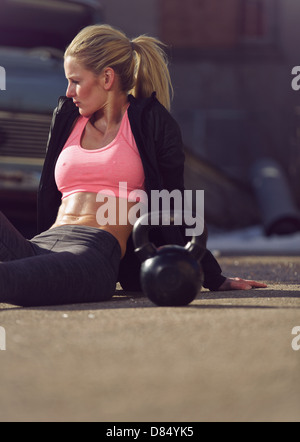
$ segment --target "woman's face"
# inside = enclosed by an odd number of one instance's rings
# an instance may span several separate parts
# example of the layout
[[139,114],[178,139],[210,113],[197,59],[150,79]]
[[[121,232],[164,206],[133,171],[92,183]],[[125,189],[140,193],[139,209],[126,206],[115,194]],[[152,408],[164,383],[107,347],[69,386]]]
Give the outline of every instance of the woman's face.
[[68,81],[68,87],[66,92],[66,96],[73,99],[73,101],[78,108],[80,113],[82,116],[89,117],[104,106],[106,102],[106,94],[104,88],[102,87],[101,76],[97,77],[93,72],[87,70],[78,63],[74,57],[67,56],[64,63],[65,75]]

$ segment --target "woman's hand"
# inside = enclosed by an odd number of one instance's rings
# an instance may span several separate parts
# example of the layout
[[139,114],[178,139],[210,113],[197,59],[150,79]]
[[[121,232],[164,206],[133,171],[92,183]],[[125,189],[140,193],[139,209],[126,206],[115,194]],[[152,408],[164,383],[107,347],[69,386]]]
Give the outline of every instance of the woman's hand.
[[241,279],[242,278],[227,278],[224,282],[219,288],[218,291],[242,290],[249,290],[253,288],[267,288],[266,284],[254,281]]

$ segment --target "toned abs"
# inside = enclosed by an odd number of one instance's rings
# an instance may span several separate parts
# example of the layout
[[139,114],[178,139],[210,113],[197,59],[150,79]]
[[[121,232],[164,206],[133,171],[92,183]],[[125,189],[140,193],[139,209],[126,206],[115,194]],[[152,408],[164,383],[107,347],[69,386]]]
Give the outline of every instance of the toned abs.
[[[62,200],[62,203],[59,209],[56,221],[51,228],[53,228],[64,225],[80,225],[98,228],[109,232],[117,239],[120,245],[123,257],[126,251],[126,247],[127,241],[132,231],[133,227],[129,222],[128,215],[130,208],[134,206],[136,202],[127,202],[127,214],[119,214],[119,198],[115,198],[116,216],[116,223],[100,225],[97,219],[97,213],[99,209],[105,202],[96,202],[97,193],[80,192],[69,196]],[[123,220],[126,215],[127,217],[127,225],[121,225],[119,221],[121,219]]]

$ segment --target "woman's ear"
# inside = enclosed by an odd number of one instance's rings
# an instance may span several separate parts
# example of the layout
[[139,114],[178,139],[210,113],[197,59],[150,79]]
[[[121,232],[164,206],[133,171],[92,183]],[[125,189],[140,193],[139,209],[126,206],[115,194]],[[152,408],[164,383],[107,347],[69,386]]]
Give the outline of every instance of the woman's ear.
[[108,91],[109,90],[111,89],[114,83],[115,77],[115,72],[112,68],[108,67],[109,68],[105,68],[103,72],[103,85],[104,89]]

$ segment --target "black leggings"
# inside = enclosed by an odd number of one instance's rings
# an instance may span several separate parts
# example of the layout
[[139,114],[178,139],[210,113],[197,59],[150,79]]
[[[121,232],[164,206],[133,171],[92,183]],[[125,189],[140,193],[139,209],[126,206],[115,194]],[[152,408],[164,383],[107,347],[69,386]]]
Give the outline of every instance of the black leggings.
[[51,229],[29,240],[25,239],[14,227],[0,211],[0,303],[9,303],[22,306],[40,306],[82,303],[105,301],[111,298],[115,292],[121,255],[120,245],[114,236],[107,232],[93,227],[67,225]]

